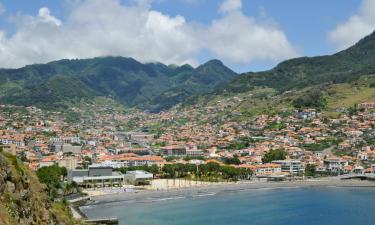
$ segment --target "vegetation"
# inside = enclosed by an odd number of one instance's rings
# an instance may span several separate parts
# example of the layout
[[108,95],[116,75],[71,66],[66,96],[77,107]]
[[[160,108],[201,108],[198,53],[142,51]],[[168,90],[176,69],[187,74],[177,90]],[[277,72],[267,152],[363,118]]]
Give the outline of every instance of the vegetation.
[[269,163],[276,160],[282,160],[286,159],[287,153],[284,149],[278,149],[274,150],[271,150],[266,153],[262,159],[262,162],[265,163]]
[[312,151],[323,151],[325,149],[330,147],[332,145],[328,142],[322,142],[320,143],[306,144],[302,146],[307,150]]
[[185,161],[196,160],[200,160],[205,161],[205,160],[204,156],[188,156],[184,158]]
[[236,156],[228,158],[224,158],[224,163],[227,164],[237,165],[241,164],[241,163],[240,159]]
[[252,138],[248,137],[241,137],[236,140],[232,141],[227,147],[226,149],[233,150],[238,150],[247,148],[252,144],[250,143],[254,143],[254,140]]
[[142,170],[143,171],[149,172],[154,174],[154,175],[159,173],[159,169],[158,166],[154,165],[150,166],[146,165],[142,166],[137,166],[127,167],[117,168],[113,170],[118,171],[124,174],[128,171]]
[[269,129],[274,130],[281,130],[286,128],[287,126],[284,122],[278,123],[275,121],[270,124],[269,125]]
[[312,177],[316,176],[316,165],[312,164],[307,164],[305,168],[305,176],[309,176]]
[[238,168],[231,166],[223,166],[214,162],[210,162],[206,164],[197,165],[193,164],[166,164],[162,169],[163,174],[164,172],[164,177],[169,178],[181,178],[203,180],[209,181],[230,180],[237,180],[241,176],[247,177],[252,175],[253,171],[243,168]]
[[304,57],[288,60],[281,63],[273,69],[268,71],[257,73],[247,73],[239,76],[231,82],[220,89],[215,93],[226,93],[224,92],[236,93],[249,91],[257,87],[267,87],[276,89],[280,92],[312,86],[314,85],[343,83],[353,81],[358,79],[363,75],[373,74],[375,71],[375,65],[372,63],[375,58],[375,32],[363,39],[353,46],[345,50],[330,56],[308,57]]
[[58,189],[62,188],[61,184],[62,178],[67,176],[67,171],[65,167],[60,167],[56,165],[51,165],[53,166],[43,167],[41,168],[36,171],[36,174],[40,182],[43,183],[47,185],[49,197],[52,199],[54,199],[59,196],[58,195]]
[[0,188],[0,214],[0,224],[8,225],[29,224],[48,224],[55,225],[60,224],[73,225],[84,224],[80,221],[77,221],[73,218],[67,205],[63,202],[52,202],[48,197],[46,191],[46,187],[38,181],[38,179],[33,172],[29,171],[15,156],[0,151]]
[[[43,108],[64,108],[83,99],[92,100],[96,97],[103,96],[110,97],[125,105],[136,106],[153,110],[160,110],[172,107],[192,95],[205,93],[209,90],[226,83],[234,78],[236,74],[217,60],[213,60],[202,65],[195,69],[188,65],[177,67],[169,67],[160,63],[142,64],[131,58],[115,57],[104,57],[100,58],[77,60],[62,60],[44,64],[27,66],[19,69],[0,69],[0,102],[18,105],[31,105]],[[68,119],[77,120],[76,116],[72,115]]]
[[341,140],[333,137],[329,137],[325,140],[318,143],[309,144],[305,144],[301,146],[307,150],[312,151],[322,151],[328,148],[338,144],[340,141]]
[[323,95],[320,89],[318,88],[313,88],[305,93],[301,96],[294,100],[293,103],[294,107],[299,109],[304,108],[310,108],[323,109],[326,105],[326,101],[323,97]]

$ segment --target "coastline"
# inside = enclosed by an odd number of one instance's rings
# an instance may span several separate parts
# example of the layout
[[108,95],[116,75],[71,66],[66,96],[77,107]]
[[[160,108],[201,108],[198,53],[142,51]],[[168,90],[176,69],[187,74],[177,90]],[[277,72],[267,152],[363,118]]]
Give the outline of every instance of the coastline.
[[126,203],[160,201],[184,198],[190,198],[210,196],[227,193],[242,191],[290,188],[316,188],[333,187],[364,188],[369,187],[367,188],[375,187],[375,182],[371,181],[353,180],[342,180],[335,178],[326,178],[322,179],[317,179],[294,181],[271,182],[267,181],[263,182],[259,181],[254,181],[219,184],[213,184],[206,186],[198,186],[186,188],[163,190],[143,190],[136,192],[127,193],[127,192],[90,196],[90,201],[78,208],[82,214],[84,214],[81,209],[85,207],[93,207],[97,205],[117,203],[128,204]]

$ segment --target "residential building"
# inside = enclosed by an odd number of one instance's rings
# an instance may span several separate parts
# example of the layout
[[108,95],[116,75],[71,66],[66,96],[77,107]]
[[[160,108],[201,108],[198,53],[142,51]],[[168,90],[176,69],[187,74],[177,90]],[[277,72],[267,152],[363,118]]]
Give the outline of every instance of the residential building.
[[281,166],[281,171],[290,173],[292,175],[299,175],[299,176],[304,174],[304,167],[303,163],[299,160],[277,160],[272,162],[272,163],[277,164]]

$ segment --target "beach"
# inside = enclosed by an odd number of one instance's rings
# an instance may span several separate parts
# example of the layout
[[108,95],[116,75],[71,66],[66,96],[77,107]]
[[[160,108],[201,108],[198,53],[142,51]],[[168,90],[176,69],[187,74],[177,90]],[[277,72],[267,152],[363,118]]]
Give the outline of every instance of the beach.
[[247,224],[268,225],[272,224],[279,225],[298,225],[302,224],[309,225],[330,225],[334,224],[349,225],[355,224],[368,225],[375,225],[375,218],[371,216],[373,213],[375,201],[375,183],[358,181],[316,181],[296,182],[292,182],[245,184],[226,185],[165,191],[147,191],[129,194],[120,194],[116,196],[103,196],[94,203],[80,208],[89,218],[114,217],[118,219],[120,225],[146,225],[150,224],[157,225],[187,225],[194,224],[217,225],[242,225]]
[[293,188],[303,188],[326,187],[369,187],[367,188],[375,187],[375,182],[370,181],[352,180],[342,180],[335,178],[325,178],[323,179],[316,179],[292,181],[273,182],[265,181],[246,181],[226,183],[212,183],[206,182],[198,184],[194,186],[186,186],[178,188],[162,189],[157,190],[148,188],[142,189],[135,189],[130,192],[120,191],[122,192],[101,192],[97,190],[94,195],[90,196],[90,200],[85,206],[111,203],[116,202],[123,202],[124,205],[127,202],[145,202],[163,199],[169,199],[191,197],[197,197],[209,195],[214,195],[227,192],[233,192],[257,189],[270,189]]

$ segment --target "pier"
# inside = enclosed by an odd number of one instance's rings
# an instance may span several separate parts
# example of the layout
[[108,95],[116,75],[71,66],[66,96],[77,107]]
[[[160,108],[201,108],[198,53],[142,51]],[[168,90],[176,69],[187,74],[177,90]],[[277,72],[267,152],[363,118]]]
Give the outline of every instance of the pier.
[[343,180],[348,179],[355,179],[366,180],[375,181],[375,174],[345,174],[338,177]]
[[90,219],[84,220],[84,222],[90,225],[117,225],[119,224],[119,220],[115,217],[110,217],[112,218],[102,218]]

